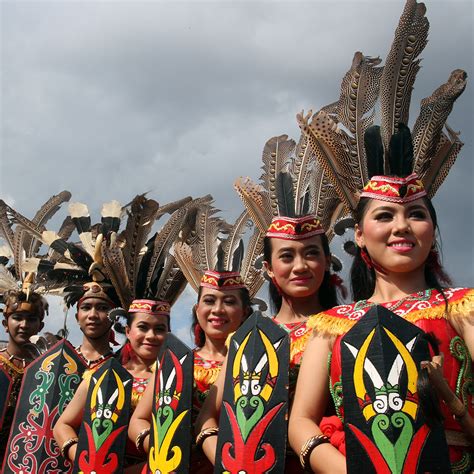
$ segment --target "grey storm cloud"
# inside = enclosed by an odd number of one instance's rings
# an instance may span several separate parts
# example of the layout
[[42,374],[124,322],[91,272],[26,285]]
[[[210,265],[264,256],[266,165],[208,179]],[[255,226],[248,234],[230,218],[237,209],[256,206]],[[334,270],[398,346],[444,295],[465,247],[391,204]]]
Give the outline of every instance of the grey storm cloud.
[[[285,133],[296,139],[300,136],[294,115],[301,110],[317,109],[338,99],[341,78],[350,66],[355,51],[386,58],[404,1],[363,1],[217,2],[1,1],[1,116],[0,195],[29,217],[51,195],[65,188],[97,214],[102,202],[116,198],[124,203],[143,191],[163,203],[188,195],[212,194],[226,217],[235,218],[242,209],[231,184],[241,174],[258,178],[262,148],[268,138]],[[472,89],[469,85],[455,105],[448,122],[465,144],[448,179],[433,201],[438,211],[446,266],[458,285],[473,285],[473,191],[472,130],[473,104]],[[411,126],[417,116],[420,101],[446,80],[453,69],[462,68],[472,77],[473,40],[472,23],[474,18],[472,1],[426,1],[430,32],[412,99]],[[335,241],[335,251],[340,253],[340,241]]]

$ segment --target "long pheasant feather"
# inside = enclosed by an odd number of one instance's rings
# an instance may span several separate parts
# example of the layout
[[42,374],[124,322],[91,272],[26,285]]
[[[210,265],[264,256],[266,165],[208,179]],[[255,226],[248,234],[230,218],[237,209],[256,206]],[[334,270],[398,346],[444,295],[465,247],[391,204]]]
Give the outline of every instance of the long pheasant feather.
[[399,123],[408,124],[411,95],[416,75],[420,67],[420,59],[417,59],[426,45],[429,27],[429,22],[425,16],[426,10],[425,5],[414,0],[407,0],[401,17],[395,32],[395,36],[383,70],[380,87],[381,95],[381,131],[384,148],[387,152],[391,136],[396,132]]

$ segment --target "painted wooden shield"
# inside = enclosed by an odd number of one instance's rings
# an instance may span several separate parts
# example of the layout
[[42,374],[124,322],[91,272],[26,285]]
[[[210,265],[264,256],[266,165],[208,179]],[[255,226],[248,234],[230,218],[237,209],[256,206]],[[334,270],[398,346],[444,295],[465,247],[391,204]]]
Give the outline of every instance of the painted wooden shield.
[[289,341],[288,334],[268,317],[264,317],[261,312],[256,312],[248,318],[231,339],[228,355],[223,402],[221,411],[215,469],[215,473],[227,472],[231,474],[237,474],[243,472],[255,474],[270,472],[284,473],[287,432],[289,349]]
[[53,346],[39,358],[28,366],[24,374],[3,466],[3,473],[21,473],[50,474],[69,473],[72,469],[71,463],[63,459],[59,449],[53,437],[52,429],[56,421],[72,398],[77,387],[81,381],[82,374],[86,367],[70,343],[66,340],[62,340]]
[[2,366],[0,366],[0,430],[2,429],[3,423],[4,418],[8,407],[8,403],[12,387],[13,381],[10,375],[4,370]]
[[193,352],[175,336],[169,333],[158,357],[155,381],[154,401],[152,409],[152,425],[148,463],[148,473],[189,473],[189,467],[192,441],[191,420],[193,380]]
[[123,472],[123,464],[128,427],[130,416],[130,407],[133,379],[129,372],[114,358],[110,358],[91,376],[82,423],[79,434],[79,439],[74,468],[74,472],[80,472],[84,474],[119,474]]
[[420,338],[424,331],[380,305],[368,311],[341,340],[342,378],[346,442],[347,469],[349,473],[380,473],[450,472],[448,450],[442,426],[431,429],[427,426],[418,400],[417,381],[420,362],[431,358],[426,340]]

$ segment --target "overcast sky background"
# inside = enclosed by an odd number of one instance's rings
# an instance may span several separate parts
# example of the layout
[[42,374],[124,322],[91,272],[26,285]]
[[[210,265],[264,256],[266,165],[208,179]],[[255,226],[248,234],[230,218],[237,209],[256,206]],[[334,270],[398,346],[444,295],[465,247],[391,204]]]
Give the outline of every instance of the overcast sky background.
[[[350,66],[355,51],[385,59],[404,4],[403,0],[250,2],[223,1],[217,2],[1,1],[0,196],[29,218],[49,196],[67,188],[73,194],[72,201],[86,202],[97,222],[102,203],[115,198],[125,204],[136,194],[146,192],[163,204],[189,194],[194,197],[211,193],[226,219],[234,219],[243,209],[231,183],[239,176],[259,177],[263,146],[268,138],[285,133],[298,140],[299,130],[294,116],[302,109],[317,109],[338,99],[341,79]],[[445,265],[457,285],[474,286],[473,165],[473,98],[470,81],[447,121],[465,143],[457,162],[434,201],[439,217]],[[412,99],[411,127],[419,111],[419,102],[448,78],[452,69],[463,68],[472,80],[473,36],[473,1],[426,1],[430,32]],[[189,333],[191,307],[196,295],[188,288],[173,310],[173,326],[183,337]],[[46,327],[55,330],[61,325],[62,313],[58,304],[54,304]],[[334,240],[333,250],[340,255],[342,240]],[[73,342],[78,343],[80,335],[73,329]],[[67,205],[59,215],[66,216]]]

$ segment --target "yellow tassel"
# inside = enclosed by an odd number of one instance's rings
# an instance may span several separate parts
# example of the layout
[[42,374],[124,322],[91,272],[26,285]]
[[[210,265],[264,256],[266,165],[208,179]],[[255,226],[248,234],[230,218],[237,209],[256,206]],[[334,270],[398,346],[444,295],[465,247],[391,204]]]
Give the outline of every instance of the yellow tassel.
[[214,384],[217,379],[218,375],[220,371],[220,367],[216,367],[206,368],[201,366],[195,365],[194,368],[194,377],[196,381],[206,383],[204,384],[210,385]]

